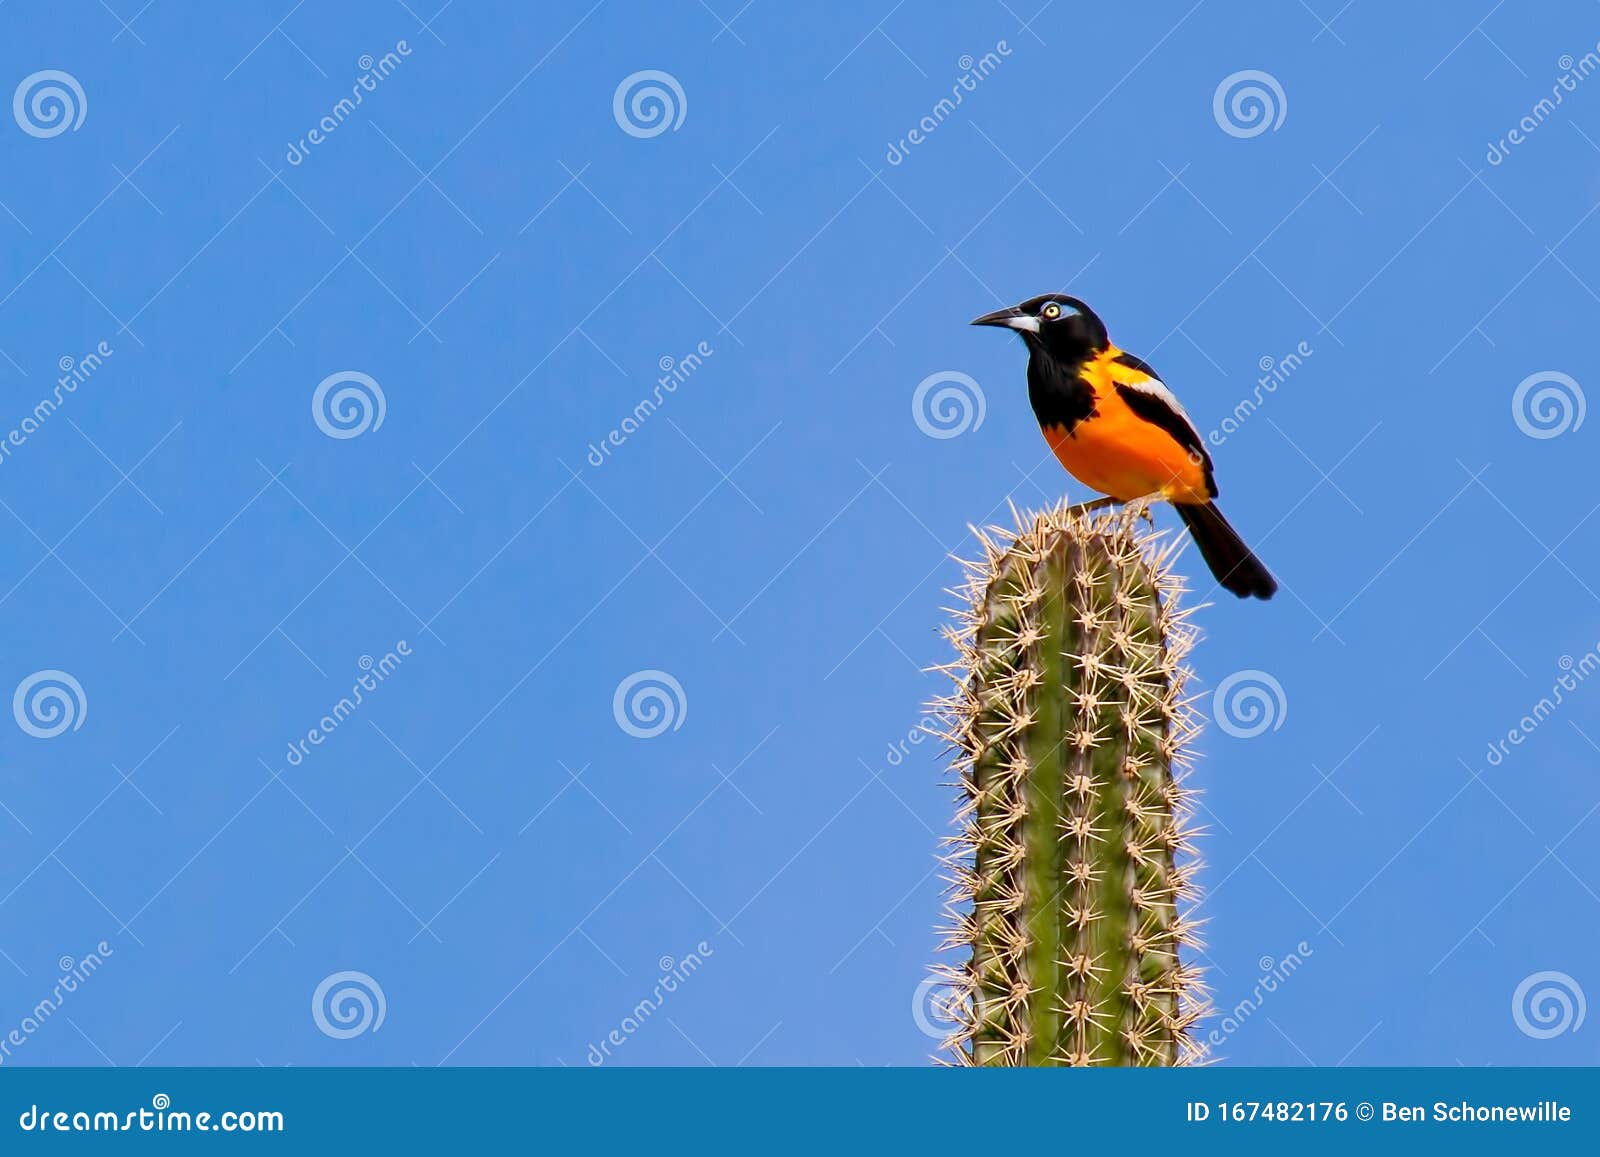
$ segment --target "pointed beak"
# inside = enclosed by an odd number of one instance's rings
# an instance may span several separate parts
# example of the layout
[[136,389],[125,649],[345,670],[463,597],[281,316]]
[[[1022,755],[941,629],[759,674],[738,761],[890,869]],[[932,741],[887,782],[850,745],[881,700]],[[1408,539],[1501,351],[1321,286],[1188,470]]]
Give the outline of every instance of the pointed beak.
[[1036,333],[1040,330],[1037,317],[1024,313],[1015,307],[1008,307],[976,318],[970,324],[977,326],[992,326],[1010,328],[1014,330]]

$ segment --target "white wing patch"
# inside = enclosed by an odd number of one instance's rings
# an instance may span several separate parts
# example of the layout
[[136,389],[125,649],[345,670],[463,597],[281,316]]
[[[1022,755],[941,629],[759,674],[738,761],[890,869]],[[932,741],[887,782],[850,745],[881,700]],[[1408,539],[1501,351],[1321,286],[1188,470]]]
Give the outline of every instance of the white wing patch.
[[[1137,382],[1130,382],[1118,380],[1117,384],[1124,388],[1136,391],[1159,400],[1184,420],[1194,432],[1194,424],[1184,408],[1172,391],[1156,378],[1151,376]],[[1198,432],[1195,441],[1199,441]]]

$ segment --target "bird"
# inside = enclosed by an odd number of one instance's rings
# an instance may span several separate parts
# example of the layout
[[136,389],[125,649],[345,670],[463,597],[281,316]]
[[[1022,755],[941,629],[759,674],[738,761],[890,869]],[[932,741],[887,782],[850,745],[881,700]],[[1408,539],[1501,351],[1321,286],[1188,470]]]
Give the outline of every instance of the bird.
[[1101,318],[1081,299],[1052,292],[973,319],[971,325],[1010,328],[1021,337],[1029,353],[1027,380],[1031,406],[1053,455],[1078,481],[1108,497],[1085,507],[1152,497],[1172,503],[1220,587],[1239,597],[1272,598],[1278,583],[1217,508],[1213,464],[1203,440],[1181,404],[1150,364],[1114,345]]

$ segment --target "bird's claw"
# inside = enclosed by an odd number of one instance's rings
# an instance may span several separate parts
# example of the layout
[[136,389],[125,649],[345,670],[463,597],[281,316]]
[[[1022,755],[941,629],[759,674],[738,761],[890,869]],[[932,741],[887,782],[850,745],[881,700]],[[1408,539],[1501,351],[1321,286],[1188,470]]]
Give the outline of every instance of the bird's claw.
[[1130,510],[1138,517],[1153,527],[1155,524],[1150,501],[1141,499],[1125,502],[1109,496],[1071,506],[1066,510],[1069,515],[1082,516],[1108,507],[1120,505]]

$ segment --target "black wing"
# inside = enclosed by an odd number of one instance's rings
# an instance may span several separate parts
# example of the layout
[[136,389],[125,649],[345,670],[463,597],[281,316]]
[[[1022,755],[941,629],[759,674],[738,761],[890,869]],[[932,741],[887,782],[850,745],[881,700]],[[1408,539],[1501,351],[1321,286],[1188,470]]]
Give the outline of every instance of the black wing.
[[1168,433],[1203,467],[1207,491],[1214,498],[1218,493],[1214,478],[1212,462],[1201,437],[1179,402],[1148,363],[1132,354],[1120,353],[1113,360],[1123,371],[1112,371],[1113,382],[1121,399],[1140,417]]

